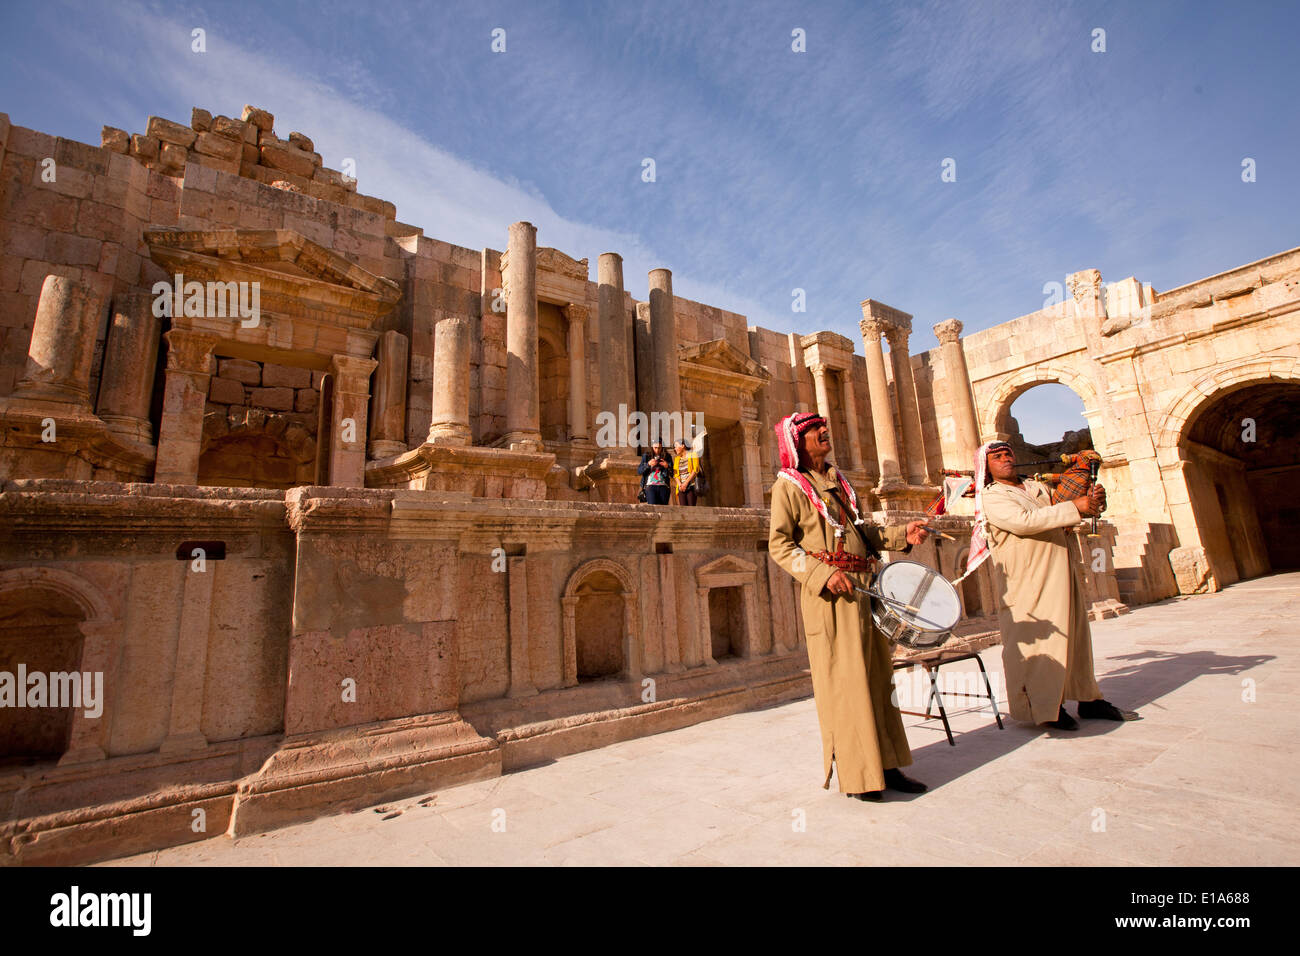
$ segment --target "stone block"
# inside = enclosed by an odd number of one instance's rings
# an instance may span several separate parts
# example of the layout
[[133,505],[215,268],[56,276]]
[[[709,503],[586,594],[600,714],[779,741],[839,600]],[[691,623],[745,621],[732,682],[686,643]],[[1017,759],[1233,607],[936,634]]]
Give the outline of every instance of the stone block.
[[143,159],[148,160],[156,159],[159,155],[160,141],[152,137],[135,134],[131,136],[131,154]]
[[130,135],[124,130],[108,126],[103,126],[101,132],[101,148],[109,149],[116,153],[124,154],[129,152],[130,146]]
[[91,200],[85,200],[79,204],[77,231],[80,235],[105,240],[121,240],[125,238],[123,234],[123,213],[121,209]]
[[270,112],[245,104],[241,117],[243,121],[261,130],[269,131],[273,129],[274,123],[274,116]]
[[314,144],[312,140],[304,134],[295,131],[289,133],[288,142],[306,152],[310,153],[314,152]]
[[255,144],[240,141],[241,153],[241,164],[256,165],[260,159],[260,151]]
[[45,259],[50,262],[67,265],[80,265],[96,267],[100,260],[102,242],[98,239],[83,236],[60,233],[50,233],[45,240]]
[[215,377],[210,380],[209,399],[214,402],[227,405],[238,405],[243,403],[245,399],[245,386],[238,381],[219,377]]
[[189,162],[205,168],[216,170],[238,176],[240,169],[240,164],[238,160],[226,160],[211,156],[191,152],[189,156]]
[[260,147],[261,157],[261,163],[270,168],[284,171],[306,178],[310,178],[316,167],[311,156],[293,147],[267,144]]
[[321,370],[312,370],[312,388],[319,391],[324,378],[327,373]]
[[241,121],[220,114],[213,119],[210,132],[239,143],[244,142],[246,130],[250,127]]
[[151,116],[148,120],[146,134],[164,143],[174,144],[187,149],[194,144],[197,134],[195,130],[156,116]]
[[295,411],[306,413],[313,412],[317,409],[319,397],[318,393],[314,389],[308,388],[298,389],[295,393]]
[[160,148],[159,165],[161,169],[175,171],[183,170],[188,158],[188,150],[184,147],[176,144],[164,142]]
[[309,388],[311,384],[311,370],[306,368],[284,366],[268,362],[263,365],[262,374],[262,385],[269,387],[281,386],[292,388]]
[[260,385],[261,380],[261,368],[256,362],[240,359],[219,359],[218,376],[252,386]]
[[272,388],[250,388],[249,404],[265,409],[287,411],[293,410],[294,404],[294,392],[292,388],[276,387]]
[[241,144],[226,137],[209,132],[198,133],[195,145],[195,151],[201,154],[229,161],[232,160],[238,163],[242,152]]
[[191,116],[191,127],[198,132],[202,132],[210,130],[212,126],[213,119],[212,115],[209,111],[194,107]]
[[52,192],[79,199],[89,198],[93,190],[94,177],[85,171],[68,166],[61,165],[54,161],[54,165],[50,167],[53,171],[54,179],[47,182],[42,179],[45,166],[35,165],[33,175],[33,184]]

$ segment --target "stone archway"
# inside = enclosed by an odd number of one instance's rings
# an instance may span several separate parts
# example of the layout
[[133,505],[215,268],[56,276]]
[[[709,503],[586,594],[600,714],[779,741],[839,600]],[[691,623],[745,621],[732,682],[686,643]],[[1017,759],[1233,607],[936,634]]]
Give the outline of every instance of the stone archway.
[[314,483],[317,479],[317,443],[304,421],[309,416],[276,413],[253,407],[212,410],[205,415],[196,483],[202,486],[275,488],[285,488]]
[[1292,506],[1292,490],[1300,473],[1300,365],[1295,357],[1275,357],[1239,363],[1202,377],[1170,407],[1159,428],[1156,452],[1180,545],[1170,556],[1182,593],[1211,590],[1274,570],[1300,566],[1300,548],[1287,531],[1300,523],[1300,510]]
[[[1065,363],[1053,361],[1019,369],[998,380],[990,395],[982,401],[977,393],[977,404],[981,442],[1008,436],[1012,405],[1023,394],[1035,386],[1046,384],[1061,384],[1071,389],[1084,403],[1083,415],[1088,424],[1094,449],[1106,458],[1109,453],[1101,399],[1091,376]],[[986,392],[988,386],[981,381],[979,392]]]
[[562,596],[564,639],[564,686],[574,686],[581,681],[617,676],[627,679],[639,679],[641,668],[637,591],[630,573],[619,563],[609,559],[599,558],[585,562],[571,573]]
[[[115,656],[122,625],[99,588],[77,575],[56,568],[36,567],[0,571],[0,670],[13,671],[9,664],[26,663],[29,671],[39,670],[86,673],[103,676],[96,683],[105,697],[97,702],[98,713],[88,717],[86,706],[69,708],[62,715],[36,715],[36,720],[25,722],[17,735],[7,734],[5,739],[22,747],[30,744],[28,758],[58,759],[60,765],[106,759],[107,728],[110,724]],[[35,652],[37,667],[17,658]]]

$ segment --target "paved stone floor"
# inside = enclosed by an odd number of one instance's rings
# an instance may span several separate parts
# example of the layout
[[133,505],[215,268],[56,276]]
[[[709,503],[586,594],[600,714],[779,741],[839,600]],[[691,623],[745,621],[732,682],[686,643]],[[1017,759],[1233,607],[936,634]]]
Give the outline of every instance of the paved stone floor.
[[[1143,713],[1144,721],[1122,724],[1088,721],[1078,733],[1046,732],[1012,722],[999,732],[988,710],[967,709],[954,719],[957,747],[949,747],[938,722],[905,717],[916,763],[909,771],[932,787],[919,798],[889,793],[882,804],[866,804],[820,788],[820,742],[812,698],[611,746],[498,778],[234,841],[226,837],[113,862],[125,865],[867,864],[1262,865],[1300,863],[1300,749],[1295,688],[1300,677],[1300,572],[1249,581],[1214,595],[1173,600],[1093,625],[1098,678],[1107,698]],[[999,650],[982,656],[1000,678]]]

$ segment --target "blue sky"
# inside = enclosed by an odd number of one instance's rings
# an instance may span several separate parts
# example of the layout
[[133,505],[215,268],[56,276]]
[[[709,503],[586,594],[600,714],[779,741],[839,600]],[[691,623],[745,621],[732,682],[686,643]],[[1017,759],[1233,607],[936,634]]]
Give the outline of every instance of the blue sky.
[[[1093,266],[1109,281],[1134,275],[1161,291],[1300,244],[1300,122],[1296,121],[1298,4],[1153,3],[490,3],[59,3],[23,6],[0,0],[0,107],[17,124],[97,144],[103,123],[141,133],[151,113],[185,123],[194,105],[233,115],[249,102],[275,113],[277,133],[302,130],[333,168],[354,157],[361,191],[394,200],[401,219],[460,246],[504,248],[508,223],[525,218],[539,226],[539,242],[592,261],[604,250],[623,253],[627,289],[644,299],[649,268],[670,267],[676,293],[744,313],[752,323],[783,331],[833,329],[858,341],[859,301],[872,297],[914,314],[913,352],[934,346],[931,324],[956,316],[973,332],[1043,306],[1044,284]],[[1054,403],[1044,397],[1017,407],[1027,434]],[[1240,181],[1244,157],[1256,160],[1257,182]],[[191,52],[192,29],[206,30],[206,53]],[[492,30],[506,30],[506,53],[491,52]],[[807,312],[791,312],[793,289],[805,289]],[[939,179],[944,158],[956,160],[956,182]],[[1061,427],[1077,427],[1077,405],[1066,403]],[[1091,51],[1095,28],[1105,29],[1106,53]],[[655,160],[656,182],[642,182],[643,159]],[[806,53],[791,50],[795,28],[806,31]]]

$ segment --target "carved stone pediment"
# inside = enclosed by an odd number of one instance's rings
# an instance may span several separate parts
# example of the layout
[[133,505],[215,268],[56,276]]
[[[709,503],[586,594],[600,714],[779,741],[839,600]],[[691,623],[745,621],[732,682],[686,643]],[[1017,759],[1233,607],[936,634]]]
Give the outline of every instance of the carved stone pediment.
[[705,564],[698,568],[695,573],[698,581],[704,582],[708,579],[712,579],[720,576],[741,575],[753,575],[757,569],[757,566],[735,555],[727,554]]
[[170,283],[179,274],[184,288],[195,282],[205,286],[210,299],[216,287],[238,288],[242,303],[256,292],[256,318],[234,318],[224,295],[215,295],[220,307],[188,310],[189,292],[183,294],[188,306],[173,316],[173,327],[216,337],[221,343],[221,354],[260,360],[273,360],[324,368],[333,355],[370,356],[377,338],[374,323],[393,309],[403,293],[397,283],[374,274],[292,230],[225,229],[189,231],[151,227],[143,234],[153,260],[167,270]]
[[577,260],[554,248],[548,247],[537,247],[537,267],[539,271],[550,271],[571,278],[587,281],[589,277],[589,262],[587,258]]
[[719,339],[691,346],[679,346],[679,365],[683,370],[683,374],[692,373],[697,374],[711,372],[742,376],[751,380],[754,387],[767,383],[772,378],[767,369],[724,339]]
[[[244,263],[287,276],[316,280],[374,295],[384,302],[394,305],[402,293],[396,283],[368,272],[340,255],[291,230],[262,230],[242,229],[183,231],[170,229],[149,229],[143,234],[154,260],[165,267],[178,270],[182,266],[191,266],[203,259],[213,259],[228,263]],[[204,276],[194,275],[195,279],[203,280]]]

